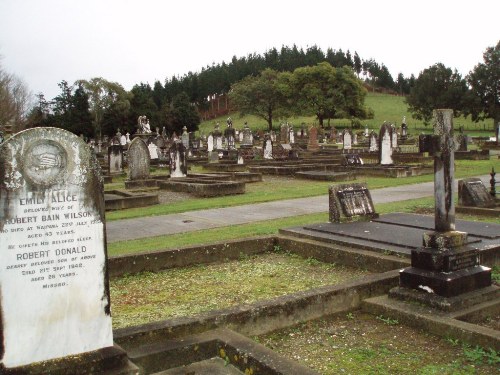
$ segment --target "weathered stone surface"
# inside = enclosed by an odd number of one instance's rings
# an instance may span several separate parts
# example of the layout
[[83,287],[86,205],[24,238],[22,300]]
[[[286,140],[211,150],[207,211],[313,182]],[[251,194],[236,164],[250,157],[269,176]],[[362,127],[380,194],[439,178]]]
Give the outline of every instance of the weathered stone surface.
[[8,368],[87,352],[113,346],[106,260],[106,245],[104,231],[104,211],[103,184],[98,163],[92,151],[80,138],[65,130],[54,128],[34,128],[16,134],[0,146],[0,242],[1,330],[0,350],[1,364]]
[[186,177],[187,173],[187,150],[181,142],[173,142],[169,150],[170,158],[170,177],[173,178]]
[[150,174],[150,155],[148,147],[144,141],[139,137],[134,138],[129,147],[127,153],[129,172],[129,180],[141,180],[149,178]]
[[484,207],[495,207],[496,205],[495,199],[492,196],[488,191],[482,182],[479,178],[466,178],[458,181],[458,201],[459,205],[463,206]]
[[441,232],[446,232],[455,230],[455,209],[453,197],[454,165],[454,151],[453,128],[453,110],[449,109],[439,109],[434,111],[434,137],[439,145],[440,152],[434,153],[434,184],[435,206],[435,230]]
[[108,147],[108,157],[109,173],[121,173],[123,170],[123,153],[122,146],[118,144],[119,145],[112,145]]
[[329,188],[329,222],[339,222],[342,214],[347,218],[351,218],[355,216],[367,216],[371,218],[378,216],[375,211],[372,199],[369,191],[364,183],[356,184],[350,184],[334,185]]

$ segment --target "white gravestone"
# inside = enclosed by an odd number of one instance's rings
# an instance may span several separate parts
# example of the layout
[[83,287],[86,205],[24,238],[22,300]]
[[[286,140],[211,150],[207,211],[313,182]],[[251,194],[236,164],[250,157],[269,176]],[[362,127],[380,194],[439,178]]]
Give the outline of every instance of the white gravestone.
[[345,131],[343,135],[343,149],[348,150],[352,148],[352,137],[350,132],[346,131]]
[[273,159],[273,155],[272,152],[273,150],[272,141],[269,139],[265,141],[264,146],[264,159]]
[[0,363],[7,368],[26,365],[34,362],[69,356],[113,346],[109,293],[106,264],[106,245],[104,233],[104,208],[103,181],[95,156],[81,139],[69,132],[55,128],[34,128],[16,134],[0,147],[0,275],[1,295],[0,299],[3,351]]
[[393,164],[392,151],[392,143],[391,130],[389,126],[383,125],[381,131],[379,138],[380,138],[380,165],[389,165]]
[[149,143],[148,147],[150,155],[150,159],[153,160],[158,159],[158,148],[153,142]]
[[207,151],[209,152],[213,151],[214,147],[214,137],[210,134],[207,139]]

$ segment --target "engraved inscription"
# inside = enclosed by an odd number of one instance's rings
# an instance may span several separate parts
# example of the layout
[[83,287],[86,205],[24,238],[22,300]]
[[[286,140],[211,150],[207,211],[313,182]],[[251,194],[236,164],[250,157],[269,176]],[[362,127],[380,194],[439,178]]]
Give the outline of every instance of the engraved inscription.
[[373,207],[370,202],[367,195],[367,189],[354,189],[350,190],[346,190],[338,191],[337,194],[339,198],[343,212],[346,217],[351,217],[357,215],[363,215],[372,214],[375,212]]

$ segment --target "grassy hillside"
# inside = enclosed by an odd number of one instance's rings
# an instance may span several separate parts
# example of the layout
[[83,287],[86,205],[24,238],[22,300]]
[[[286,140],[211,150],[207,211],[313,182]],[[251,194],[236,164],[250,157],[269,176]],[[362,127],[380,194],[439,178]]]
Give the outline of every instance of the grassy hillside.
[[[425,126],[421,121],[413,119],[407,110],[407,106],[404,102],[404,97],[385,94],[373,93],[368,93],[365,104],[374,110],[374,118],[369,120],[362,121],[363,125],[367,124],[369,128],[378,130],[383,122],[386,121],[400,125],[404,115],[409,128],[410,133],[432,132],[432,125]],[[462,125],[470,136],[479,135],[485,136],[488,135],[493,136],[493,121],[489,120],[484,122],[475,123],[469,118],[460,117],[454,120],[455,129]],[[263,119],[253,116],[248,116],[240,117],[238,113],[232,113],[231,116],[235,129],[242,129],[245,121],[247,121],[251,129],[256,130],[260,129],[267,130],[267,124]],[[272,123],[275,130],[279,130],[279,123],[288,121],[298,129],[302,123],[309,125],[318,123],[315,117],[294,117],[290,118],[277,119]],[[216,122],[219,121],[222,131],[225,127],[227,116],[223,116],[216,119],[202,122],[199,128],[205,135],[212,131]],[[350,126],[349,120],[345,119],[337,119],[330,122],[338,129]]]

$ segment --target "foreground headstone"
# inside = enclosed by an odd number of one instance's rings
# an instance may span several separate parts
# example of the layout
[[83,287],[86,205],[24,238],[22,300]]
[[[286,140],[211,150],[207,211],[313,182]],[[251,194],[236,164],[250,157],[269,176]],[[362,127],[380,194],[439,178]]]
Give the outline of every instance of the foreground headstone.
[[365,183],[355,183],[353,184],[348,184],[334,185],[329,188],[329,222],[340,222],[341,217],[343,216],[348,219],[356,217],[371,219],[379,216],[375,211],[371,195]]
[[0,343],[1,367],[6,369],[97,350],[113,346],[104,224],[104,209],[103,180],[94,154],[80,138],[65,130],[53,128],[36,128],[21,132],[13,136],[0,147],[0,276],[1,338]]

